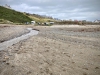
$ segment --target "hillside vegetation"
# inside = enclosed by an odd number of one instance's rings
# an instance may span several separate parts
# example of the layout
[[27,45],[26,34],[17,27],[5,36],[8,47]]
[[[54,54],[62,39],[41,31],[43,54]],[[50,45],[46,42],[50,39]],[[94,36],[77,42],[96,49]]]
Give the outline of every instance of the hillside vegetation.
[[46,22],[53,22],[51,21],[56,22],[56,20],[51,17],[49,17],[45,16],[45,17],[37,14],[33,14],[27,13],[24,12],[24,14],[31,18],[33,20],[37,22],[43,23]]
[[76,24],[81,25],[87,25],[87,24],[91,25],[95,24],[94,25],[98,24],[99,26],[100,23],[97,23],[89,21],[83,21],[85,20],[80,21],[76,20],[78,21],[63,20],[52,18],[53,17],[44,16],[36,14],[31,14],[26,12],[22,12],[18,11],[20,12],[10,9],[6,8],[2,6],[0,6],[0,23],[7,23],[22,24],[30,24],[31,21],[36,21],[36,24],[34,25],[39,25],[37,24],[41,25],[45,24],[47,22],[54,22],[54,24],[65,25],[63,24],[67,25],[71,24],[78,25]]
[[33,20],[40,23],[49,22],[53,21],[54,22],[56,21],[51,17],[44,17],[40,15],[36,14],[32,14],[24,12],[23,14],[23,12],[19,12],[11,9],[6,8],[2,6],[0,6],[0,23],[14,23],[25,24],[26,22],[30,22],[29,23]]
[[14,23],[21,23],[30,22],[32,19],[20,12],[10,9],[0,6],[0,18],[1,20],[0,21],[6,20]]

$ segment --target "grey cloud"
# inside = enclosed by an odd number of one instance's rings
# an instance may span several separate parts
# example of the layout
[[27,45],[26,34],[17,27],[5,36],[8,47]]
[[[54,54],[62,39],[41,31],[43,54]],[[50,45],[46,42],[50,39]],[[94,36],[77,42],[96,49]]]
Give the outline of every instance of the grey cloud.
[[42,15],[46,15],[51,16],[62,19],[74,19],[83,20],[81,19],[91,20],[100,19],[100,13],[99,15],[100,11],[100,8],[99,10],[100,4],[100,0],[0,0],[0,5],[2,5],[6,4],[10,5],[13,9],[25,12],[34,13]]

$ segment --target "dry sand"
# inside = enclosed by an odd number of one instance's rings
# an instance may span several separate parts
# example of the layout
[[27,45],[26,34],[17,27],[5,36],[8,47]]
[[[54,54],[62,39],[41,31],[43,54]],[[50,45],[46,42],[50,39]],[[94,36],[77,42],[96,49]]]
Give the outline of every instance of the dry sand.
[[5,50],[1,51],[0,52],[0,75],[100,75],[100,27],[96,26],[69,27],[50,27],[42,26],[44,27],[38,26],[25,26],[28,27],[32,27],[36,29],[40,30],[39,34],[29,38],[30,39],[24,40],[12,46]]

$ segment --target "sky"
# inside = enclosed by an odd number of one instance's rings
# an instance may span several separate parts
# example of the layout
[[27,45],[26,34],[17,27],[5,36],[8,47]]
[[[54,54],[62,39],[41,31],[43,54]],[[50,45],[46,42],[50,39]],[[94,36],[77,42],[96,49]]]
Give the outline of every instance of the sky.
[[54,18],[58,18],[64,20],[70,20],[68,19],[77,20],[84,20],[93,21],[97,19],[99,19],[100,21],[100,0],[0,0],[0,5],[4,5],[6,4],[10,5],[12,9],[14,9],[18,11],[31,13],[32,14],[36,14],[43,15],[52,16]]

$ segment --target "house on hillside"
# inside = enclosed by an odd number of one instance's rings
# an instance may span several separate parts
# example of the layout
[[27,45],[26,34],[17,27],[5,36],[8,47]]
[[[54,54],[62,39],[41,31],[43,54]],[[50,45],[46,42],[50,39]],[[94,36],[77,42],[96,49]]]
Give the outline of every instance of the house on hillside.
[[4,7],[7,8],[11,9],[10,5],[5,4]]
[[93,22],[97,23],[100,23],[100,20],[96,20]]

